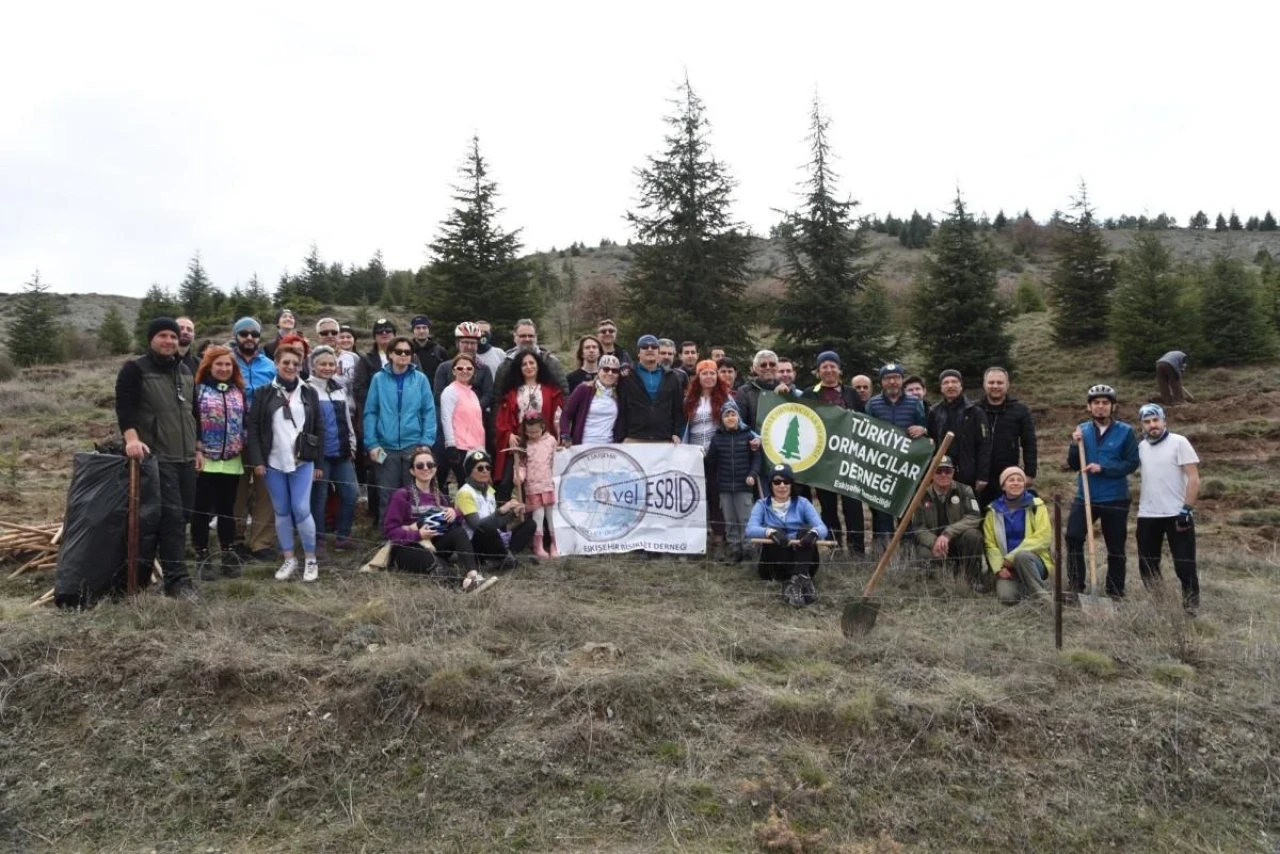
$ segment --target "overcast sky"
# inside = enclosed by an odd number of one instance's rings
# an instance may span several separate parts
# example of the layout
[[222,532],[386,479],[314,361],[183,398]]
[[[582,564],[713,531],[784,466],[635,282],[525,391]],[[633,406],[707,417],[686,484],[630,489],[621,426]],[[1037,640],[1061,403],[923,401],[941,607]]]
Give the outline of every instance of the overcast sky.
[[842,185],[870,213],[945,212],[959,184],[973,212],[1029,209],[1042,220],[1085,180],[1101,215],[1168,212],[1184,223],[1194,211],[1280,214],[1280,173],[1274,152],[1280,124],[1274,62],[1280,3],[1077,2],[1073,3],[714,3],[649,1],[644,3],[273,4],[5,3],[0,22],[0,290],[16,291],[35,269],[58,291],[141,295],[152,281],[174,287],[197,249],[216,284],[227,289],[257,273],[271,286],[316,243],[326,261],[363,262],[379,247],[391,268],[416,268],[450,205],[450,188],[473,131],[500,187],[506,228],[520,227],[527,250],[630,236],[622,216],[636,198],[635,168],[661,149],[665,115],[685,69],[707,108],[713,150],[738,181],[734,214],[761,234],[797,199],[811,96],[818,90],[830,116]]

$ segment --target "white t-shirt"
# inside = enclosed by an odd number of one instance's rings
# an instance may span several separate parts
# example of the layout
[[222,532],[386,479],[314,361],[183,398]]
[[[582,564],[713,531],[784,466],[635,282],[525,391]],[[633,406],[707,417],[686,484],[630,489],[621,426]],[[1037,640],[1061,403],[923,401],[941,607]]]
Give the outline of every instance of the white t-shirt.
[[587,445],[613,443],[614,427],[618,412],[617,401],[611,389],[608,393],[598,393],[591,399],[583,431],[582,444]]
[[1188,440],[1182,435],[1170,433],[1157,445],[1145,440],[1139,442],[1141,487],[1138,518],[1170,517],[1178,515],[1185,502],[1187,477],[1182,465],[1199,464],[1199,458]]

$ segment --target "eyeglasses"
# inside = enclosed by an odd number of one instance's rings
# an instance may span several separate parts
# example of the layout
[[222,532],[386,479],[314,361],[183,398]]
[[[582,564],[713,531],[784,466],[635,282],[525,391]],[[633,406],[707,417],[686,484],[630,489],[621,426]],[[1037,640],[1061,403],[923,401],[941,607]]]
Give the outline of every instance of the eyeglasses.
[[490,471],[491,467],[487,464],[480,463],[473,467],[473,471]]
[[772,485],[791,485],[791,481],[783,479],[776,478],[771,481]]
[[254,331],[242,331],[237,333],[237,337],[246,338],[252,338],[256,339],[261,337],[261,333]]
[[469,367],[459,366],[454,368],[454,371],[460,373],[473,373],[475,368]]
[[599,373],[609,373],[613,374],[616,373],[620,373],[620,370],[616,368],[605,367],[599,369]]
[[397,348],[391,351],[393,355],[402,356],[412,356],[412,350],[406,350]]
[[415,462],[412,467],[416,470],[434,470],[437,468],[437,464],[433,462]]

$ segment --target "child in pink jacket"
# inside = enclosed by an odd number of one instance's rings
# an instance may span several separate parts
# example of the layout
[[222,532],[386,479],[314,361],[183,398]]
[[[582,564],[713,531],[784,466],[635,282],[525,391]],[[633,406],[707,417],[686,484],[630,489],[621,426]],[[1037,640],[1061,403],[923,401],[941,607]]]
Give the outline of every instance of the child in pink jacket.
[[[546,426],[540,414],[532,413],[524,419],[521,426],[524,453],[516,471],[516,483],[523,484],[523,501],[537,527],[537,533],[534,538],[533,553],[539,559],[560,557],[556,544],[552,514],[547,510],[555,504],[553,481],[554,456],[557,446],[556,440],[546,430]],[[545,550],[542,533],[544,523],[550,538],[550,551]]]

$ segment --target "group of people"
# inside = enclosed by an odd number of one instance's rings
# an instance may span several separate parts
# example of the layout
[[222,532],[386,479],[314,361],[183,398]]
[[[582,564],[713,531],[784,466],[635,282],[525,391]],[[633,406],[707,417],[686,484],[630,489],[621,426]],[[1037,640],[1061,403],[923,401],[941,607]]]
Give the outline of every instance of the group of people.
[[[194,595],[184,558],[187,517],[199,566],[235,576],[245,558],[282,559],[276,578],[315,581],[330,524],[334,550],[349,549],[360,489],[389,543],[396,568],[451,578],[465,591],[486,588],[486,569],[510,569],[527,547],[537,559],[556,557],[552,476],[556,448],[603,443],[685,443],[703,450],[713,533],[732,562],[745,560],[760,540],[760,575],[783,581],[789,602],[812,602],[820,539],[856,554],[867,552],[863,504],[855,498],[798,484],[789,466],[769,466],[755,431],[762,393],[773,392],[858,411],[900,427],[912,438],[956,436],[912,525],[916,544],[983,584],[982,559],[1006,599],[1038,592],[1052,567],[1034,483],[1038,458],[1035,425],[1027,407],[1011,397],[1007,370],[987,369],[981,400],[966,400],[961,373],[948,369],[939,378],[940,401],[925,407],[926,382],[892,362],[876,371],[879,392],[865,373],[845,382],[840,355],[829,350],[816,355],[814,385],[799,384],[794,361],[760,349],[744,376],[720,346],[701,356],[698,344],[642,335],[633,356],[617,344],[617,325],[607,318],[579,342],[572,372],[538,342],[534,321],[518,321],[510,350],[494,347],[486,321],[458,323],[452,357],[433,337],[429,317],[412,318],[412,336],[399,336],[389,319],[373,323],[373,347],[360,353],[354,328],[325,317],[316,324],[316,344],[298,332],[297,317],[286,308],[275,317],[275,337],[267,343],[255,317],[237,319],[229,342],[192,350],[196,331],[190,318],[154,318],[148,329],[148,352],[124,364],[117,380],[117,416],[129,457],[157,457],[165,516],[158,545],[168,592]],[[1121,465],[1108,457],[1133,428],[1110,420],[1115,394],[1089,394],[1092,420],[1076,430],[1089,452],[1087,470],[1109,552],[1108,593],[1124,595],[1123,524],[1129,501],[1123,479],[1137,467],[1137,445]],[[1144,475],[1143,488],[1161,481],[1167,494],[1140,505],[1139,533],[1143,578],[1159,575],[1159,536],[1168,536],[1189,604],[1197,599],[1191,514],[1196,488],[1194,451],[1178,436],[1176,456],[1151,453],[1151,466],[1176,465],[1184,481],[1178,513],[1167,513],[1176,478]],[[1076,562],[1083,536],[1083,508],[1073,508],[1069,537],[1072,589],[1083,589]],[[887,513],[871,511],[872,544],[883,549],[898,522]],[[1164,443],[1162,409],[1142,426],[1152,449]],[[221,554],[215,562],[209,546],[211,522],[216,527]]]

